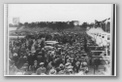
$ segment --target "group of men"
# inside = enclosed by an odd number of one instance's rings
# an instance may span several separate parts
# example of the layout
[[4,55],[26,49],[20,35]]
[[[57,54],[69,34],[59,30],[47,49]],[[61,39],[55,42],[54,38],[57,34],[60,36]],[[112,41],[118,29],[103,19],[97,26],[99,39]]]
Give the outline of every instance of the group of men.
[[[83,75],[88,73],[89,71],[89,67],[93,65],[94,63],[94,61],[92,59],[92,54],[88,48],[88,46],[94,46],[96,45],[94,41],[93,42],[90,36],[89,36],[84,32],[79,33],[73,32],[53,32],[55,33],[43,32],[44,33],[38,32],[40,33],[27,34],[24,38],[10,39],[9,46],[9,74],[12,75],[18,74],[27,75],[76,75],[78,74]],[[55,41],[59,42],[55,44],[50,44],[50,46],[45,42],[48,41]]]

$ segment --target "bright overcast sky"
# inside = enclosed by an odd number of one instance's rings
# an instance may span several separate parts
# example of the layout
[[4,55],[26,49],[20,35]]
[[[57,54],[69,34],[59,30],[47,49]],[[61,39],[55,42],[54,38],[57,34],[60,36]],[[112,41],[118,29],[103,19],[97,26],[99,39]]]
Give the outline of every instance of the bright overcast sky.
[[111,17],[111,15],[112,5],[110,4],[9,4],[8,8],[8,12],[9,22],[12,22],[12,20],[14,17],[18,17],[20,18],[20,22],[25,23],[23,22],[28,22],[45,21],[66,21],[77,20],[81,22],[81,23],[84,22],[90,22],[88,23],[94,22],[95,18],[97,20],[103,20],[107,18]]

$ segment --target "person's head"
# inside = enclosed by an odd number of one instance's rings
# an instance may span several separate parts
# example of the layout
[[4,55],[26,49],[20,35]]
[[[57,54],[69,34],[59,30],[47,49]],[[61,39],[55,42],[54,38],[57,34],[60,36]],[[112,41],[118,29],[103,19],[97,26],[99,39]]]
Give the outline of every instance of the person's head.
[[22,57],[25,59],[27,59],[27,56],[25,55]]
[[80,62],[78,61],[74,64],[77,66],[81,65],[80,64]]
[[18,54],[16,53],[14,53],[13,56],[18,56]]
[[65,68],[68,68],[66,67],[71,66],[71,63],[69,62],[65,64]]
[[66,61],[67,63],[70,62],[70,59],[67,59]]
[[41,67],[44,67],[44,62],[42,62],[38,65]]
[[69,69],[67,70],[69,74],[73,74],[73,69]]
[[46,49],[44,48],[40,49],[43,51]]
[[57,72],[54,68],[50,70],[50,74],[53,75],[55,75]]
[[64,65],[61,63],[59,66],[59,67],[62,71],[64,69]]
[[71,63],[75,62],[74,61],[74,59],[72,58],[70,58]]
[[37,65],[37,60],[34,60],[34,65]]

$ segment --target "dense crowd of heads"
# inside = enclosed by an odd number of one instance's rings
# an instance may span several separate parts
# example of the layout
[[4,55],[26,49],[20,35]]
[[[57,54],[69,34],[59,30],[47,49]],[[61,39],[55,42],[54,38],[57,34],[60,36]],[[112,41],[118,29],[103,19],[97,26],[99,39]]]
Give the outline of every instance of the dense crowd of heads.
[[[21,72],[24,75],[62,75],[79,74],[80,72],[80,75],[85,74],[87,74],[89,70],[89,66],[93,64],[94,64],[90,58],[92,53],[90,51],[87,47],[90,46],[94,46],[96,45],[94,41],[92,41],[90,36],[89,36],[84,32],[80,33],[68,32],[57,32],[53,33],[45,32],[41,33],[40,31],[40,33],[30,34],[25,35],[25,37],[24,38],[10,39],[9,44],[9,74],[14,75]],[[47,44],[46,41],[55,41],[59,43],[57,43]],[[96,60],[98,63],[99,65],[99,60]]]

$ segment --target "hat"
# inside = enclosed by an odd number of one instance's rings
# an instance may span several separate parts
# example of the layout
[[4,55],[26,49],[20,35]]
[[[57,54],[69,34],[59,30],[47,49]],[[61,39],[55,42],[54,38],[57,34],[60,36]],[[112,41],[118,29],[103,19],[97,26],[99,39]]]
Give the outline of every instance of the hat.
[[70,66],[72,64],[68,62],[68,63],[65,64],[65,66]]
[[67,69],[73,69],[73,66],[68,66]]
[[44,62],[42,62],[38,65],[44,65]]
[[27,56],[23,56],[23,58],[27,58]]
[[73,69],[69,69],[66,71],[71,72],[73,71]]
[[33,50],[30,52],[34,54],[34,53],[37,51]]
[[28,63],[24,63],[23,66],[28,66]]
[[18,54],[16,53],[14,53],[13,56],[18,56]]
[[65,72],[66,71],[62,70],[57,73],[59,74],[65,74]]
[[87,62],[82,62],[82,63],[85,67],[87,64]]
[[21,69],[23,70],[25,70],[29,67],[27,66],[22,66]]
[[50,72],[50,74],[56,74],[56,70],[55,69],[51,69]]
[[39,53],[38,51],[38,54],[42,54],[41,50]]
[[59,65],[60,68],[64,68],[64,65],[62,64]]

